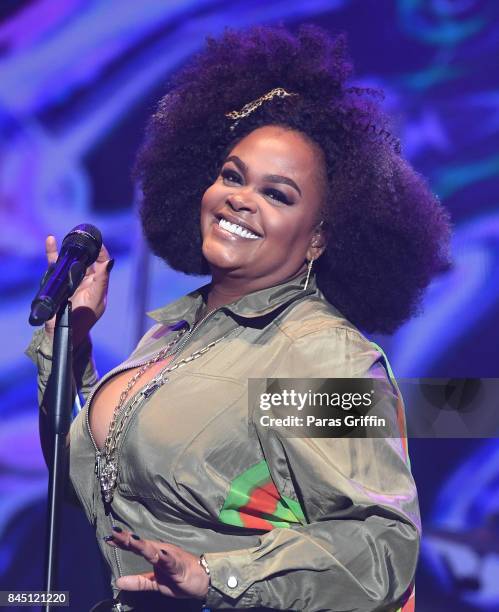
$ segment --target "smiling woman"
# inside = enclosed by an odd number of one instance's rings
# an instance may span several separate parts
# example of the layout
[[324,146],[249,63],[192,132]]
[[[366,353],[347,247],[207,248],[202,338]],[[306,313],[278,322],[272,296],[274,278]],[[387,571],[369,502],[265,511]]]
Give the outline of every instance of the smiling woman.
[[[99,603],[95,610],[170,610],[229,609],[321,611],[414,609],[413,580],[418,556],[420,527],[417,495],[407,456],[402,398],[383,352],[360,331],[392,331],[415,312],[430,278],[447,268],[448,216],[419,175],[400,157],[396,140],[386,132],[387,120],[367,95],[374,92],[346,86],[351,70],[342,36],[334,40],[316,27],[303,27],[296,37],[284,29],[259,28],[209,41],[207,48],[179,75],[151,120],[136,170],[143,193],[141,220],[150,248],[173,268],[191,274],[211,273],[211,283],[150,314],[157,321],[127,360],[97,382],[88,331],[104,310],[110,266],[105,248],[72,299],[75,316],[75,378],[87,402],[70,431],[70,482],[95,530],[112,575],[113,601]],[[282,429],[251,418],[253,406],[248,391],[248,378],[376,378],[383,437],[288,437]],[[50,372],[53,322],[35,336],[28,352],[38,365],[42,436],[44,441],[45,388]],[[49,263],[58,255],[53,237],[46,244]],[[95,315],[78,320],[80,309]]]
[[[323,251],[324,241],[320,227],[325,187],[321,166],[324,162],[315,147],[298,132],[274,126],[266,126],[255,130],[238,142],[224,162],[218,178],[204,193],[201,204],[202,252],[209,264],[218,295],[222,299],[231,297],[230,302],[247,293],[279,284],[307,270],[307,261],[316,260]],[[217,305],[213,291],[208,300],[209,308]]]

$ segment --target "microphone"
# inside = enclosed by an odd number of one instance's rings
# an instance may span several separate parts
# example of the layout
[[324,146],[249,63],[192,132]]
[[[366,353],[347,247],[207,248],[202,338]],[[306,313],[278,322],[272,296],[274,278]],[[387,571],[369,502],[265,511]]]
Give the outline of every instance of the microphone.
[[57,261],[49,269],[42,280],[41,286],[31,305],[31,313],[28,322],[33,326],[41,325],[54,316],[62,306],[74,292],[85,276],[86,268],[95,262],[99,254],[102,244],[102,237],[100,231],[94,226],[90,224],[80,224],[71,230],[63,240]]

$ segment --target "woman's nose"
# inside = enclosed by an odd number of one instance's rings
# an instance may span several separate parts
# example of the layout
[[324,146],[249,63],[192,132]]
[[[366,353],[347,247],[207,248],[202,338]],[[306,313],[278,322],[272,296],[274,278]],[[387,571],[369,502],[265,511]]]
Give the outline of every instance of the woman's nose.
[[232,209],[236,211],[246,210],[250,212],[256,212],[256,203],[254,197],[254,195],[248,192],[243,193],[240,191],[236,194],[230,194],[227,198],[227,202]]

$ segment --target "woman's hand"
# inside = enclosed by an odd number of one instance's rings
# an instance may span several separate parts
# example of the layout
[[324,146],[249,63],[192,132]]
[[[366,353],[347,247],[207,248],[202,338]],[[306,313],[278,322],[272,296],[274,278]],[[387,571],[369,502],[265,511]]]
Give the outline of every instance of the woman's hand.
[[[84,278],[70,299],[72,306],[73,346],[76,348],[86,336],[105,310],[107,297],[109,274],[114,262],[110,257],[106,248],[103,244],[96,261],[92,266],[88,267]],[[47,259],[49,266],[57,261],[58,253],[57,244],[54,236],[49,235],[46,239],[45,246]],[[54,335],[55,317],[45,323],[45,330],[48,335]]]
[[127,591],[157,591],[166,596],[177,598],[191,598],[204,599],[208,591],[209,577],[199,563],[198,557],[175,545],[143,539],[136,535],[116,527],[111,535],[104,539],[109,545],[133,552],[145,558],[152,566],[151,571],[136,575],[124,576],[116,580],[116,586],[120,589]]

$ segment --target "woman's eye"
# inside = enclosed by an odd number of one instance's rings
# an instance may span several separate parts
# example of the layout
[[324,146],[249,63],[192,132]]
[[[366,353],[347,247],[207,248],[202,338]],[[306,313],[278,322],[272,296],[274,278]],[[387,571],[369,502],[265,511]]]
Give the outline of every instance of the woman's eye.
[[[241,175],[237,172],[233,170],[228,168],[223,168],[220,174],[225,184],[226,183],[235,183],[241,185],[243,184],[243,179]],[[288,205],[292,203],[283,192],[277,189],[271,188],[266,188],[263,192],[264,195],[270,199]]]
[[284,193],[278,190],[270,188],[266,189],[265,190],[265,195],[270,198],[270,199],[279,201],[285,204],[291,204],[291,203]]
[[221,175],[224,180],[224,181],[233,182],[240,184],[242,183],[241,176],[236,172],[232,170],[228,169],[223,169],[221,173]]

